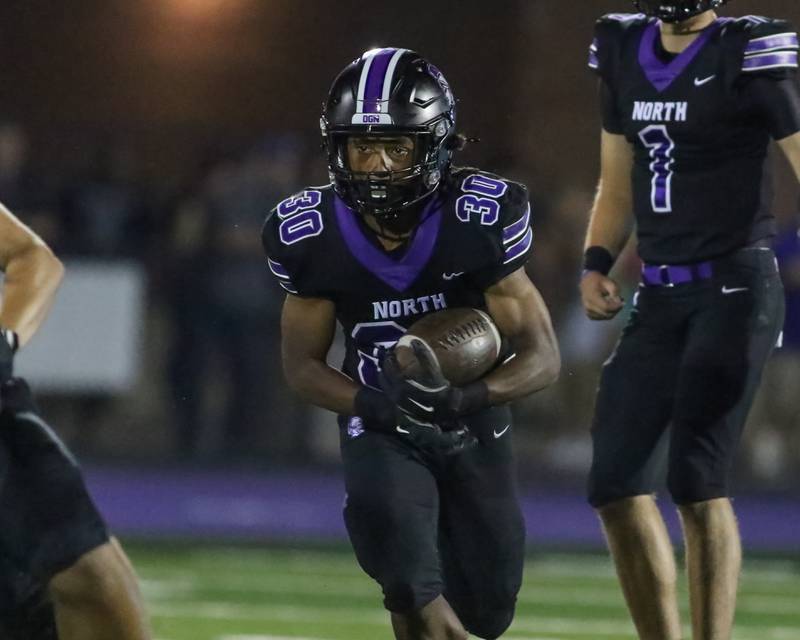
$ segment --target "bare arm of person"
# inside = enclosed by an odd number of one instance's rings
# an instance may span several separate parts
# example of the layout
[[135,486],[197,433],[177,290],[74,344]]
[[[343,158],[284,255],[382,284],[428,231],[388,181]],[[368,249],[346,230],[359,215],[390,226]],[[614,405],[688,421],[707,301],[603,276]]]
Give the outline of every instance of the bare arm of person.
[[488,400],[490,404],[502,404],[537,391],[555,382],[560,371],[560,353],[548,310],[539,292],[528,277],[524,269],[520,268],[484,291],[488,311],[503,336],[510,341],[516,355],[483,378],[488,388]]
[[281,321],[283,369],[289,386],[305,400],[317,406],[342,414],[352,414],[354,410],[354,398],[360,387],[353,380],[327,364],[326,357],[332,343],[336,326],[334,304],[330,300],[319,298],[305,298],[288,294],[284,302]]
[[0,310],[0,326],[16,331],[20,346],[28,342],[41,325],[53,303],[56,291],[63,277],[64,269],[62,264],[45,243],[30,229],[21,222],[4,206],[0,204],[0,267],[5,275],[2,306]]
[[[597,192],[591,214],[584,248],[603,247],[616,259],[629,238],[633,228],[633,212],[631,174],[633,158],[631,146],[623,135],[613,134],[603,130],[601,138],[601,171]],[[583,305],[588,317],[594,320],[606,320],[614,317],[623,307],[618,284],[612,279],[598,271],[587,271],[580,281],[580,291]]]
[[776,142],[788,160],[798,181],[800,181],[800,132],[797,132]]

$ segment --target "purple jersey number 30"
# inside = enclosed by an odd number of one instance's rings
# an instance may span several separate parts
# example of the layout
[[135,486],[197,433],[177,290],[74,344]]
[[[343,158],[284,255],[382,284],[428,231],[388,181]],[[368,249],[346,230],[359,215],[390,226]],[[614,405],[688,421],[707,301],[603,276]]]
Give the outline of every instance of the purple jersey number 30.
[[649,167],[652,174],[651,189],[651,203],[654,213],[668,213],[672,212],[671,191],[671,185],[673,173],[671,167],[673,162],[672,153],[675,146],[673,141],[669,136],[665,125],[651,125],[639,132],[639,137],[644,145],[648,148],[652,161]]

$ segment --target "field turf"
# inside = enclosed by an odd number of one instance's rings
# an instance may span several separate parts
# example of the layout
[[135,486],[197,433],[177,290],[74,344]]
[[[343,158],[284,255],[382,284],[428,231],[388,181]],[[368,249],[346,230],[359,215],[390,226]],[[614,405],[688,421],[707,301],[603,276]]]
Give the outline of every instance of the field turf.
[[[348,549],[188,546],[132,545],[129,551],[141,579],[157,640],[392,640],[387,613],[383,610],[378,589],[360,570]],[[604,556],[579,554],[536,554],[529,557],[515,621],[503,638],[509,640],[635,640],[610,563]],[[797,559],[745,559],[734,640],[800,640],[800,564]],[[687,622],[685,588],[681,597],[684,608],[683,624]]]

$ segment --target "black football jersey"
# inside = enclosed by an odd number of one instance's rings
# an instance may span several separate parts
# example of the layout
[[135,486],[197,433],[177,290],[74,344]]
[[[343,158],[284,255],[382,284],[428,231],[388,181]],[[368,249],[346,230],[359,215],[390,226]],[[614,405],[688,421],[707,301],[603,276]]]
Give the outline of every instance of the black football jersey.
[[341,371],[362,384],[377,388],[377,348],[392,346],[413,322],[425,315],[444,308],[469,307],[485,309],[484,290],[524,265],[532,247],[531,216],[526,186],[473,168],[453,168],[448,184],[431,196],[411,239],[400,253],[384,251],[356,214],[336,194],[331,185],[306,189],[282,202],[267,216],[262,237],[270,269],[282,287],[292,295],[324,298],[333,301],[346,340],[346,355]]
[[[766,82],[795,81],[798,64],[798,37],[787,22],[754,16],[718,19],[679,55],[667,55],[661,47],[658,21],[639,14],[609,14],[597,22],[588,65],[600,75],[605,93],[603,127],[611,133],[624,134],[635,150],[632,183],[640,256],[644,261],[657,264],[685,264],[718,257],[760,239],[774,235],[765,176],[765,162],[770,135],[776,136],[772,111],[788,107],[758,98]],[[800,129],[800,123],[797,128],[779,133],[788,135]]]

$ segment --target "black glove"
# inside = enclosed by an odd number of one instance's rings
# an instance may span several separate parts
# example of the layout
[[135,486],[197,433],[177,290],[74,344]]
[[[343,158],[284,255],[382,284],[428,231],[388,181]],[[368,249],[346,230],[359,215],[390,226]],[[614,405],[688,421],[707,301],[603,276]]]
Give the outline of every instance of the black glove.
[[0,382],[10,378],[13,374],[13,360],[18,344],[18,339],[16,333],[12,330],[0,328]]
[[433,423],[416,419],[395,405],[385,394],[367,387],[362,387],[357,394],[355,400],[355,413],[365,420],[365,426],[369,429],[393,434],[407,439],[420,449],[444,455],[453,455],[477,445],[477,441],[464,425],[451,425],[451,429],[445,430]]
[[395,428],[396,433],[409,439],[420,449],[444,455],[454,455],[471,448],[477,444],[477,440],[465,425],[458,425],[445,431],[435,424],[420,421],[405,413],[399,412],[398,423]]
[[435,356],[429,347],[421,340],[411,339],[411,347],[419,364],[418,372],[413,378],[404,374],[397,360],[394,348],[385,352],[380,360],[379,383],[384,392],[400,410],[416,419],[441,425],[446,429],[457,425],[459,416],[469,414],[488,406],[488,388],[484,382],[479,380],[464,387],[454,387],[446,379]]
[[26,380],[19,377],[10,377],[0,383],[0,414],[6,415],[26,412],[39,413],[34,401],[32,392]]

